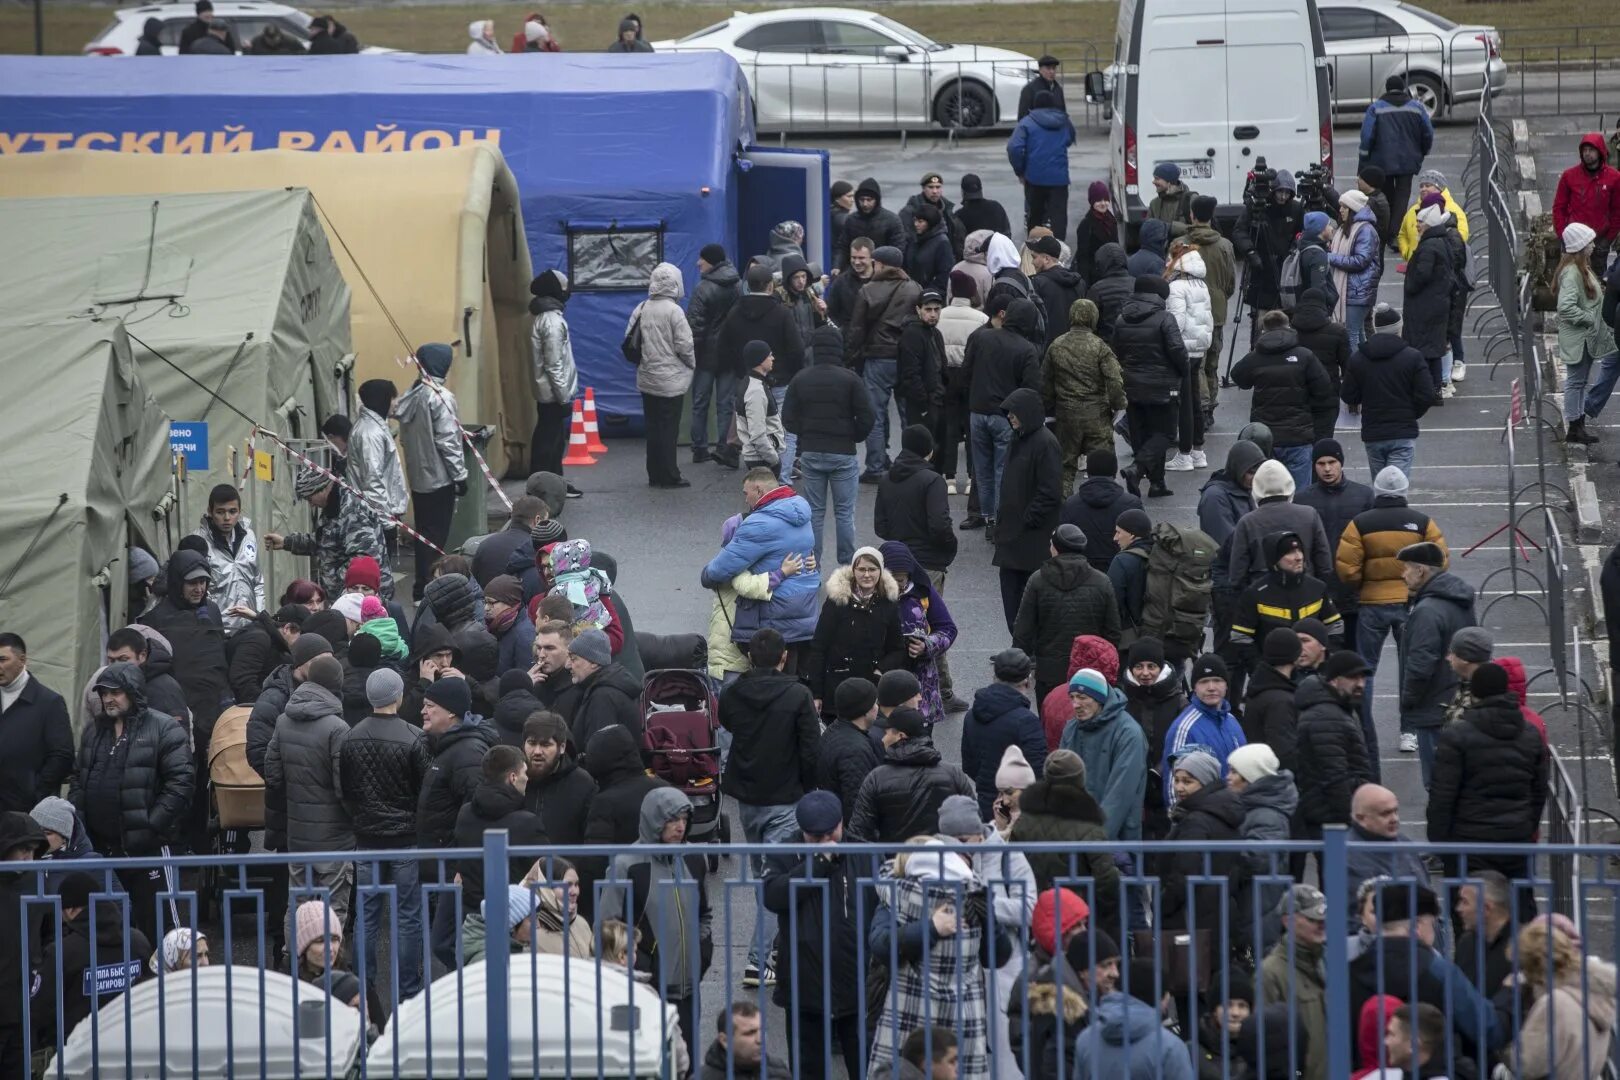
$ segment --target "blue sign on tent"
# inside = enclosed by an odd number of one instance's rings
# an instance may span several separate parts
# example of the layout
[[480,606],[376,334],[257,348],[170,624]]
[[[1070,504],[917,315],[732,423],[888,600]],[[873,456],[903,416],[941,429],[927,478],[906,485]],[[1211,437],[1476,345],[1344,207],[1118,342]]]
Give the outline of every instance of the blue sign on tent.
[[170,436],[171,452],[184,456],[187,469],[191,471],[206,471],[209,467],[209,444],[208,423],[201,421],[171,421]]

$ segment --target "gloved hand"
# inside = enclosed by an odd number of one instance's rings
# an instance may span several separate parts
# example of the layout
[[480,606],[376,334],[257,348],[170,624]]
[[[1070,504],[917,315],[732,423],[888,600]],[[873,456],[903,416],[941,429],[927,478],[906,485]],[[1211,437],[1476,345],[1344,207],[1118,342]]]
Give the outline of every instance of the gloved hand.
[[465,479],[454,482],[454,487],[455,493],[457,497],[464,497],[468,492],[468,485]]
[[1262,260],[1259,254],[1252,250],[1246,257],[1246,263],[1250,271],[1255,272],[1259,272],[1262,268]]

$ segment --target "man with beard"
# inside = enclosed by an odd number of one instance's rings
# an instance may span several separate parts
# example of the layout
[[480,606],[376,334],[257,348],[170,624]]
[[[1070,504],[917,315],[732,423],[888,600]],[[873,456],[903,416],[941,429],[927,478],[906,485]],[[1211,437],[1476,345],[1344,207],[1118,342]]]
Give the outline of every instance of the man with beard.
[[566,845],[581,844],[584,840],[585,824],[597,786],[590,774],[581,767],[569,744],[569,729],[564,720],[554,712],[539,711],[530,715],[523,727],[523,749],[528,765],[528,782],[525,794],[525,807],[542,819],[549,842]]

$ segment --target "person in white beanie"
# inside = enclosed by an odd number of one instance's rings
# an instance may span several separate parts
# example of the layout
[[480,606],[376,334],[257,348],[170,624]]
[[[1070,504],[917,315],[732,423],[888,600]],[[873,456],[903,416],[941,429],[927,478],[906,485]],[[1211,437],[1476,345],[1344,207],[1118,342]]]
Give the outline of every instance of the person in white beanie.
[[502,55],[503,51],[495,38],[493,20],[476,20],[468,24],[468,33],[470,42],[466,50],[466,55]]
[[[1250,743],[1231,751],[1227,761],[1227,786],[1238,794],[1244,816],[1239,835],[1246,844],[1246,860],[1251,875],[1247,888],[1259,888],[1261,893],[1260,911],[1267,914],[1275,908],[1286,886],[1277,882],[1255,884],[1260,879],[1285,877],[1289,872],[1289,857],[1259,848],[1259,844],[1290,839],[1299,796],[1292,771],[1282,767],[1277,755],[1267,743]],[[1257,936],[1268,946],[1274,935],[1271,919],[1255,927],[1252,902],[1246,888],[1241,897],[1241,913],[1234,916],[1235,931],[1251,942]]]
[[1341,227],[1334,238],[1328,257],[1338,297],[1334,318],[1346,327],[1352,352],[1358,348],[1365,336],[1370,314],[1377,301],[1383,266],[1383,254],[1374,210],[1368,205],[1368,195],[1353,188],[1339,196]]
[[530,19],[523,24],[523,34],[525,42],[524,52],[542,52],[555,51],[550,47],[551,39],[548,27],[538,19]]
[[1232,588],[1240,593],[1270,569],[1263,548],[1264,539],[1273,533],[1294,532],[1300,537],[1306,548],[1307,572],[1321,580],[1332,580],[1333,556],[1320,515],[1314,508],[1291,502],[1295,489],[1294,479],[1286,466],[1272,458],[1258,466],[1251,490],[1256,507],[1240,519],[1231,536],[1228,579]]
[[1005,749],[995,775],[996,797],[992,807],[993,820],[997,830],[1005,837],[1018,817],[1022,792],[1034,783],[1037,778],[1034,771],[1020,747],[1014,744]]
[[[1574,221],[1565,227],[1561,237],[1563,253],[1556,270],[1558,327],[1557,342],[1558,357],[1565,367],[1564,416],[1566,423],[1566,441],[1574,443],[1597,443],[1598,434],[1587,430],[1587,420],[1598,417],[1620,376],[1620,358],[1613,329],[1602,317],[1603,287],[1592,267],[1592,250],[1597,237],[1593,228]],[[1594,378],[1594,363],[1600,368]]]

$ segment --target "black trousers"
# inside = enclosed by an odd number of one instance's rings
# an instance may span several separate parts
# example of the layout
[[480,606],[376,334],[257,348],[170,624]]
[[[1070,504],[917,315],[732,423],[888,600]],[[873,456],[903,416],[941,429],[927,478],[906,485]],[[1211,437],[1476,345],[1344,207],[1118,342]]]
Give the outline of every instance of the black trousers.
[[1067,235],[1067,210],[1069,186],[1044,186],[1026,183],[1027,203],[1026,229],[1041,225],[1049,227],[1055,236],[1061,238]]
[[792,1069],[795,1040],[800,1054],[796,1075],[802,1080],[821,1080],[832,1075],[827,1052],[827,1034],[830,1027],[833,1051],[843,1058],[848,1078],[863,1076],[860,1057],[860,1025],[858,1016],[835,1018],[802,1011],[796,1019],[788,1010],[787,1019],[789,1044],[786,1061]]
[[1394,243],[1406,211],[1411,206],[1412,175],[1387,175],[1382,189],[1390,204],[1390,217],[1389,236],[1385,238],[1385,243]]
[[1181,453],[1188,453],[1196,446],[1202,446],[1204,439],[1204,410],[1201,405],[1199,385],[1201,381],[1201,372],[1204,357],[1189,358],[1189,370],[1183,382],[1178,432],[1178,448]]
[[550,404],[536,403],[536,421],[530,444],[530,473],[543,471],[561,474],[570,431],[571,409],[570,404]]
[[682,479],[676,459],[679,429],[684,397],[664,397],[645,393],[641,393],[645,423],[646,465],[648,483],[656,485],[673,485]]
[[[155,935],[159,941],[163,935],[156,933],[156,922],[159,903],[158,896],[167,889],[162,868],[133,868],[116,871],[117,878],[129,898],[130,926],[141,930],[151,940]],[[165,931],[175,928],[175,920],[170,916],[165,916]],[[189,912],[182,912],[182,924],[189,921]]]
[[1127,402],[1127,415],[1131,444],[1138,474],[1147,476],[1155,486],[1163,486],[1165,474],[1165,454],[1176,436],[1179,402]]
[[[413,491],[412,499],[415,516],[415,529],[426,539],[443,550],[448,540],[456,501],[455,487],[449,485],[430,492]],[[415,578],[413,584],[413,599],[420,602],[426,583],[430,580],[432,568],[439,555],[424,543],[415,546]]]
[[1012,632],[1026,586],[1034,571],[1000,568],[999,573],[1000,588],[1008,633]]

